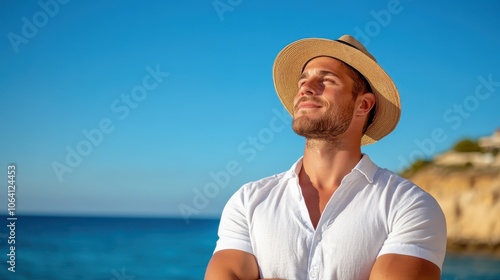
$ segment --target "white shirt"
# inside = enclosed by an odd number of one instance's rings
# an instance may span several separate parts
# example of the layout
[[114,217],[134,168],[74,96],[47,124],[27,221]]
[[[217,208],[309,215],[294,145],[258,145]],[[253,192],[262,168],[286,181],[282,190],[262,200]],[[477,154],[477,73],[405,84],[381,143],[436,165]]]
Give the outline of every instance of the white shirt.
[[334,193],[325,207],[315,230],[311,222],[298,181],[298,175],[302,165],[302,159],[295,163],[289,171],[243,185],[230,199],[223,210],[218,232],[219,236],[215,250],[234,249],[245,251],[254,255],[259,265],[260,277],[267,278],[279,277],[292,280],[313,279],[368,279],[372,266],[378,256],[391,253],[413,256],[425,259],[432,262],[441,268],[444,259],[446,247],[446,226],[443,212],[434,198],[412,183],[388,170],[379,168],[365,155],[350,173],[344,177],[339,187]]

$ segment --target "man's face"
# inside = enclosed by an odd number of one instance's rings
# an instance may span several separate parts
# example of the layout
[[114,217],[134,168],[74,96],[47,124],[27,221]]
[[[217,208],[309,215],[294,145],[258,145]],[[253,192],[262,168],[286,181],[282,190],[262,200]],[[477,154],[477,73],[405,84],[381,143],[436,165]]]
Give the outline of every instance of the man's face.
[[348,74],[347,66],[335,59],[328,57],[318,57],[308,62],[298,82],[298,92],[294,99],[293,130],[298,134],[310,139],[323,139],[328,140],[335,139],[346,131],[350,124],[353,117],[355,99],[353,96],[353,81]]

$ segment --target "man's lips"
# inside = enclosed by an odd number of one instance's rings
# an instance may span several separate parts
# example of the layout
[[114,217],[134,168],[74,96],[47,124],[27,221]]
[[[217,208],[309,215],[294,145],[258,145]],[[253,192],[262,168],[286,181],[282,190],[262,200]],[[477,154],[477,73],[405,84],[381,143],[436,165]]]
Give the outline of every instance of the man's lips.
[[303,102],[301,102],[296,106],[297,110],[301,109],[316,108],[320,108],[323,106],[321,105],[313,102],[305,101]]

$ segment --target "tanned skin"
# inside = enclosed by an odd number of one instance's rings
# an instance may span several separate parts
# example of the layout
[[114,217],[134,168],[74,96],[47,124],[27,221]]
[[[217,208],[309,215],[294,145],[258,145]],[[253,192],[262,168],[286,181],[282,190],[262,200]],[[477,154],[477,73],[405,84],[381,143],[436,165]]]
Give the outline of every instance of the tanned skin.
[[[318,57],[310,61],[306,66],[298,83],[299,90],[294,100],[294,129],[297,133],[306,137],[306,142],[303,159],[303,165],[299,175],[299,181],[312,224],[315,228],[327,203],[332,195],[340,185],[341,181],[356,165],[362,157],[361,148],[361,138],[363,134],[363,129],[371,108],[376,104],[375,96],[369,92],[362,92],[353,96],[353,80],[350,76],[346,65],[338,60],[328,57]],[[370,274],[370,280],[413,279],[440,279],[440,269],[430,261],[415,257],[396,254],[386,254],[377,258]],[[205,280],[254,280],[259,279],[259,270],[257,261],[254,255],[238,250],[221,250],[214,254],[208,265]],[[324,132],[313,124],[322,119],[330,119],[335,118],[336,122],[327,125]]]

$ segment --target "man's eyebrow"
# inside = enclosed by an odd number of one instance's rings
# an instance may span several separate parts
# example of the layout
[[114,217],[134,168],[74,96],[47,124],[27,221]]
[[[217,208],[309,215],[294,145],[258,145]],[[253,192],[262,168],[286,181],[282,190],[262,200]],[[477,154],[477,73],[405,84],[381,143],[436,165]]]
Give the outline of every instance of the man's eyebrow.
[[[330,71],[324,70],[320,70],[318,74],[321,76],[334,76],[338,78],[341,78],[335,73]],[[298,80],[306,78],[309,76],[308,72],[303,72]]]

